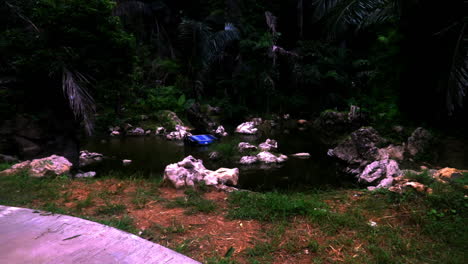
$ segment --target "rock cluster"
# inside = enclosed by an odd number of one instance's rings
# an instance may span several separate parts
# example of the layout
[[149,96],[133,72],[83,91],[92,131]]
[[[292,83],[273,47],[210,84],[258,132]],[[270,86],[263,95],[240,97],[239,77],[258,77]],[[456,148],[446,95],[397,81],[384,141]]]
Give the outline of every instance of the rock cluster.
[[258,147],[246,142],[239,143],[238,148],[240,152],[253,151],[259,149],[262,151],[253,157],[253,155],[241,157],[239,163],[241,164],[248,165],[260,162],[268,164],[281,163],[285,162],[289,158],[285,155],[281,154],[276,155],[270,152],[277,151],[278,147],[278,143],[276,140],[268,139],[264,142],[258,145]]
[[260,150],[265,151],[276,151],[278,147],[278,144],[276,140],[268,139],[266,141],[260,144],[259,145]]
[[426,150],[431,138],[430,133],[422,128],[418,128],[408,140],[408,146],[404,142],[400,145],[389,145],[385,147],[380,147],[389,144],[371,127],[362,127],[354,132],[347,138],[334,148],[328,151],[328,155],[341,161],[344,165],[344,171],[349,174],[353,175],[357,178],[359,182],[369,185],[371,189],[378,188],[388,188],[396,184],[395,178],[402,174],[397,161],[402,161],[407,156],[413,156]]
[[189,132],[188,132],[186,127],[180,125],[176,125],[175,129],[176,130],[171,132],[165,137],[169,140],[181,140],[188,136],[189,136],[193,135]]
[[216,188],[225,189],[225,185],[238,185],[239,170],[236,168],[231,169],[225,168],[221,168],[215,171],[212,171],[205,168],[202,160],[197,159],[192,156],[188,156],[178,163],[167,165],[164,172],[164,181],[168,182],[176,188],[180,188],[188,186],[190,187],[194,187],[196,183],[204,182],[205,185],[212,186]]
[[226,132],[224,127],[222,126],[218,126],[216,130],[214,132],[215,135],[219,137],[223,137],[228,136],[228,133]]
[[81,152],[80,150],[79,163],[79,167],[82,167],[90,165],[96,163],[101,162],[103,159],[103,155],[99,153],[91,152],[90,152],[87,150],[82,150]]

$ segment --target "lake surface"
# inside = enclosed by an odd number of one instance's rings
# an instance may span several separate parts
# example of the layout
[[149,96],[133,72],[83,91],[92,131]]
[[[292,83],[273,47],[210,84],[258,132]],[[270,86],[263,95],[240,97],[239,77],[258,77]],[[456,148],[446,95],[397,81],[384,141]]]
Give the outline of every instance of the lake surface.
[[[236,142],[244,141],[256,144],[264,142],[267,136],[252,136],[234,135],[223,138],[217,143],[207,146],[201,147],[185,145],[183,142],[169,141],[162,137],[155,136],[110,138],[102,139],[93,139],[86,143],[83,149],[104,154],[108,158],[103,162],[89,169],[96,170],[98,175],[112,171],[127,173],[138,173],[148,177],[162,177],[165,168],[168,164],[175,163],[190,155],[203,160],[206,168],[213,170],[223,167],[232,168],[236,167],[240,169],[239,187],[252,190],[295,189],[307,186],[313,186],[336,185],[340,183],[336,171],[334,163],[326,156],[327,148],[318,142],[313,135],[307,132],[296,131],[290,134],[271,134],[267,137],[278,140],[278,151],[283,154],[288,155],[300,152],[307,152],[311,154],[310,159],[302,159],[291,157],[284,164],[271,166],[258,164],[247,166],[237,163],[241,156],[237,152],[230,157],[217,161],[208,160],[209,153],[215,149],[217,144],[225,144],[229,142]],[[132,160],[131,165],[127,166],[122,165],[123,158]]]

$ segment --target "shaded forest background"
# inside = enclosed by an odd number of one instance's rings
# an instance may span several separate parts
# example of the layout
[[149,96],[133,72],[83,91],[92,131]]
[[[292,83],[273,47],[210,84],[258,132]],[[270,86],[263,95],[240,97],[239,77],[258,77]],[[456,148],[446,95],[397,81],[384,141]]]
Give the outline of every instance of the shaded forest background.
[[19,113],[38,120],[47,120],[47,129],[56,134],[72,134],[81,122],[91,134],[94,124],[103,128],[132,116],[145,115],[168,109],[181,114],[195,102],[222,107],[225,120],[240,120],[249,115],[265,115],[286,113],[308,118],[328,109],[346,110],[351,105],[357,105],[371,116],[375,122],[384,125],[401,122],[412,122],[438,127],[464,127],[467,116],[468,48],[466,5],[461,1],[341,0],[295,0],[287,1],[209,0],[205,1],[155,0],[140,1],[118,0],[1,0],[0,8],[0,120],[10,120]]

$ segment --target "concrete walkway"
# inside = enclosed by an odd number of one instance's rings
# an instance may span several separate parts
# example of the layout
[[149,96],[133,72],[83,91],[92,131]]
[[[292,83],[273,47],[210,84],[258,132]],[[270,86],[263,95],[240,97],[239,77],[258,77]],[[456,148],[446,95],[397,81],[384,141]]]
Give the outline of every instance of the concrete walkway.
[[79,263],[87,264],[96,263],[102,264],[123,263],[133,264],[140,263],[177,264],[181,263],[185,264],[200,263],[169,249],[136,236],[105,225],[70,216],[47,213],[23,208],[0,206],[0,263],[10,264],[23,263],[33,264],[46,263],[50,264]]

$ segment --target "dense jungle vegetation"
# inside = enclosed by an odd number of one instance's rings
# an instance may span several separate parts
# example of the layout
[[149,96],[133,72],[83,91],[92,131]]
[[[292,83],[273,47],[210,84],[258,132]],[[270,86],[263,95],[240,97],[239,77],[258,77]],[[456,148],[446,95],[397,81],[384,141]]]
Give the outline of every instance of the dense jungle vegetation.
[[[465,263],[467,249],[467,202],[468,150],[468,22],[467,1],[402,0],[16,0],[0,0],[0,172],[0,205],[24,207],[89,219],[127,231],[206,263]],[[25,169],[34,162],[25,161],[52,155],[65,156],[67,168],[51,177],[38,178]],[[205,149],[190,146],[182,132],[219,134],[216,142]],[[233,126],[250,119],[262,135],[233,135]],[[214,175],[213,167],[234,171],[235,184],[219,177],[209,186],[203,177]],[[166,177],[171,164],[176,179],[184,181],[183,190],[169,184]],[[271,149],[274,161],[254,165],[258,157]],[[367,176],[381,173],[379,180],[367,185],[360,180],[365,171]],[[320,126],[329,113],[342,121]],[[190,168],[191,176],[206,175],[189,184],[188,173],[180,167]],[[213,131],[221,124],[226,126],[227,135]],[[242,140],[258,145],[241,150]],[[180,159],[186,157],[196,160],[179,166]],[[85,163],[89,161],[106,164],[100,168]],[[53,164],[50,160],[35,163],[44,167]],[[22,160],[28,164],[18,168],[12,165]],[[251,163],[241,163],[244,157],[256,159]],[[193,167],[201,168],[204,160],[207,167],[192,173]],[[272,142],[266,150],[260,146]],[[178,132],[180,137],[167,137]]]
[[434,125],[447,125],[447,121],[457,122],[467,117],[465,93],[468,82],[468,53],[467,24],[463,1],[452,1],[442,4],[438,1],[360,0],[307,0],[283,1],[211,0],[207,1],[151,0],[134,1],[130,0],[3,0],[0,4],[0,120],[6,120],[18,113],[26,113],[37,119],[56,116],[58,120],[69,119],[73,115],[92,133],[93,124],[107,125],[123,118],[167,109],[182,113],[195,102],[207,103],[224,108],[226,119],[239,119],[249,114],[271,114],[287,113],[310,116],[326,109],[346,109],[353,104],[359,106],[380,122],[407,120]]

